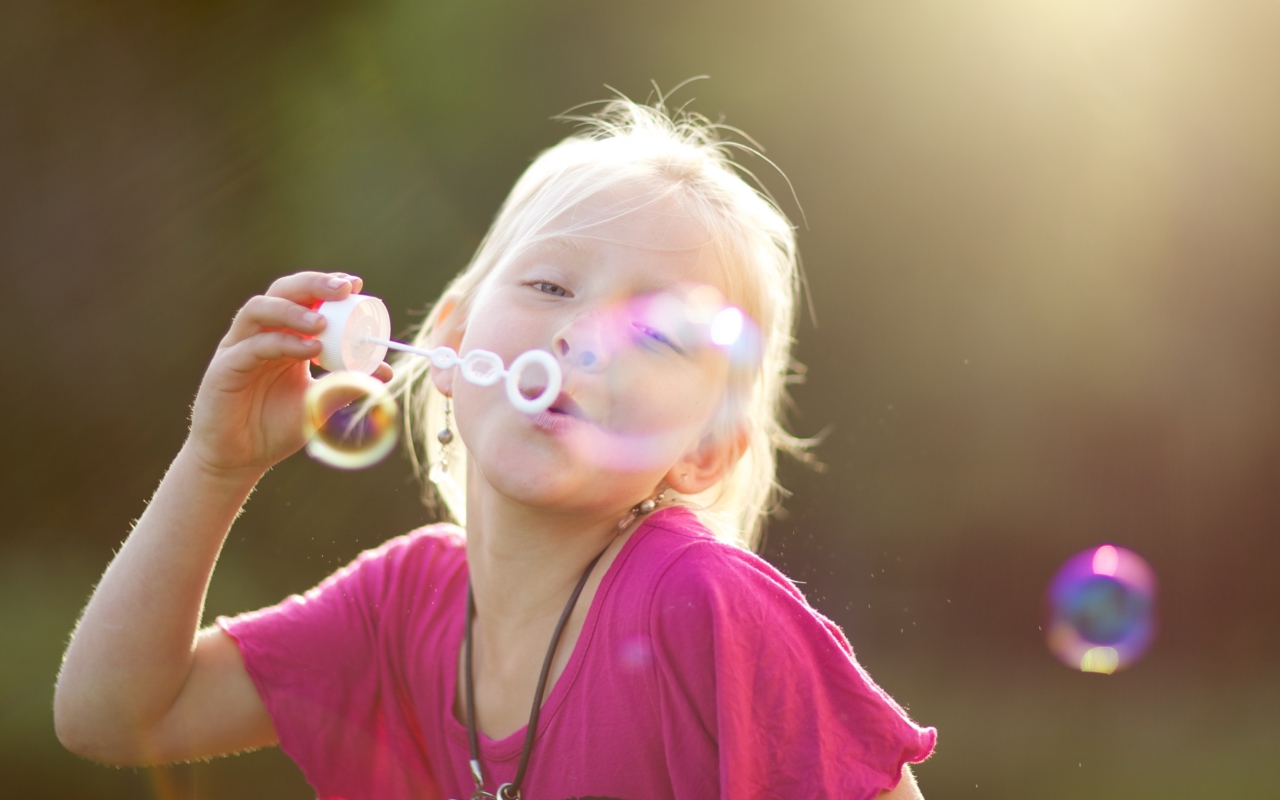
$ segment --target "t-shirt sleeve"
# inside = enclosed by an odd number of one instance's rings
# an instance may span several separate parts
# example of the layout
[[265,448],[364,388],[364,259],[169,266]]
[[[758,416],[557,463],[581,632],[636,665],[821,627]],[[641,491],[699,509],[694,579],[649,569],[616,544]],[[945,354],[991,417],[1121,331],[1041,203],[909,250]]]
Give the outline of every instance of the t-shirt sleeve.
[[[847,640],[836,626],[813,610],[783,576],[757,558],[712,541],[687,547],[659,581],[650,611],[667,756],[677,797],[766,798],[872,798],[897,786],[904,764],[925,760],[935,747],[936,731],[916,725],[899,705],[871,680],[855,659]],[[717,763],[718,775],[706,774],[709,763]]]
[[376,797],[379,787],[393,793],[404,788],[430,786],[433,782],[423,771],[421,759],[396,750],[418,740],[411,715],[405,713],[391,662],[400,643],[397,625],[384,624],[386,619],[403,614],[405,572],[429,576],[447,549],[434,534],[410,534],[367,552],[304,594],[292,596],[275,606],[230,618],[218,617],[217,624],[237,642],[247,669],[273,721],[283,750],[296,762],[320,798]]

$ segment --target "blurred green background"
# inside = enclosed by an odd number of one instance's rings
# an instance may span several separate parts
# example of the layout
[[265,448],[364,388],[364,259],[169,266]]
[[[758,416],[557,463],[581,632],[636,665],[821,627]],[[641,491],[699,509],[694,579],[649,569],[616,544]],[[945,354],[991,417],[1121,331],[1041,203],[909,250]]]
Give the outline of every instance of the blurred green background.
[[[798,351],[810,377],[797,391],[796,432],[832,431],[820,451],[826,473],[785,465],[789,514],[770,523],[765,554],[845,629],[872,675],[941,737],[936,755],[916,771],[927,798],[1194,798],[1268,795],[1280,782],[1280,425],[1280,8],[1274,2],[1151,0],[653,0],[643,3],[572,0],[28,0],[7,4],[0,30],[0,253],[6,301],[0,517],[0,793],[13,798],[310,798],[298,770],[278,750],[162,770],[112,770],[64,753],[53,735],[50,705],[59,658],[80,607],[183,439],[188,408],[207,360],[239,304],[280,274],[306,268],[354,271],[389,305],[398,330],[410,326],[477,244],[502,197],[532,156],[571,130],[551,116],[616,89],[637,98],[705,73],[675,99],[748,131],[792,180],[807,222],[799,232],[815,314],[800,325]],[[336,473],[299,455],[269,473],[230,537],[208,601],[208,618],[268,604],[311,585],[364,548],[430,520],[402,456],[361,474]],[[1158,639],[1144,661],[1111,677],[1074,672],[1052,659],[1040,633],[1045,585],[1066,557],[1108,541],[1147,557],[1160,578]],[[784,183],[754,162],[794,220],[802,216]]]

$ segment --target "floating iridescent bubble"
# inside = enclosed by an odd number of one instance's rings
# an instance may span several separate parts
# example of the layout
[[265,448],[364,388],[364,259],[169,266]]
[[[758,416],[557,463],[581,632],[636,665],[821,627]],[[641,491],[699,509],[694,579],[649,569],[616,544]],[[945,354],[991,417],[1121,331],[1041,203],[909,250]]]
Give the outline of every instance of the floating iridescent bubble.
[[309,388],[305,397],[307,432],[310,437],[306,446],[308,454],[317,460],[334,467],[351,470],[369,467],[381,461],[394,448],[397,438],[398,407],[382,382],[362,373],[344,371],[331,373],[316,381]]
[[1155,634],[1154,605],[1156,583],[1153,570],[1141,557],[1129,550],[1108,544],[1079,553],[1064,564],[1051,583],[1048,595],[1050,619],[1046,632],[1049,648],[1064,664],[1082,671],[1109,674],[1132,664],[1144,654]]

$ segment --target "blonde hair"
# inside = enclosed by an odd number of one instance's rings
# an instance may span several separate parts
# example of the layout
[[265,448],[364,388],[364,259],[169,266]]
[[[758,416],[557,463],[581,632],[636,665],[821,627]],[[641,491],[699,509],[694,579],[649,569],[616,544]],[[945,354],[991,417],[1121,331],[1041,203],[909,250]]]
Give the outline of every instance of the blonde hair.
[[[808,443],[787,434],[782,421],[787,380],[793,373],[790,352],[797,299],[802,286],[794,228],[769,197],[742,178],[752,176],[730,158],[734,149],[755,153],[750,146],[720,139],[721,131],[737,132],[689,112],[668,113],[662,99],[645,106],[623,98],[607,102],[598,114],[568,118],[581,123],[580,131],[539,155],[514,185],[470,263],[454,278],[415,334],[414,345],[425,346],[444,315],[460,314],[465,321],[469,305],[489,275],[537,241],[566,231],[549,227],[588,198],[609,196],[610,189],[640,185],[647,201],[672,196],[707,230],[725,271],[725,295],[758,326],[760,362],[731,375],[727,402],[711,431],[725,442],[745,442],[717,486],[681,501],[696,509],[720,539],[753,549],[759,543],[763,516],[773,509],[781,491],[776,481],[776,454],[779,449],[801,455]],[[443,402],[429,377],[426,359],[400,359],[391,388],[405,398],[405,434],[415,471],[422,477],[425,465],[439,467],[440,449],[434,433],[443,426]],[[449,478],[435,481],[435,492],[458,522],[465,525],[465,454],[455,446],[449,456]],[[631,212],[636,206],[610,208],[615,217]],[[425,458],[417,450],[419,434],[425,447]]]

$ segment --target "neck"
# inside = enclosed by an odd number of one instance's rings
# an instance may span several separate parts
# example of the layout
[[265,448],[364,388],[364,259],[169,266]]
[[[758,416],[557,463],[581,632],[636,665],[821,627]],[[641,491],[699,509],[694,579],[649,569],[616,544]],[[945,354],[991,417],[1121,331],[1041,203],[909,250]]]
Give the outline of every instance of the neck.
[[[486,485],[476,469],[469,476],[467,515],[467,557],[477,612],[478,630],[484,639],[503,636],[512,631],[524,631],[549,618],[557,618],[587,564],[599,554],[618,539],[617,523],[627,512],[612,510],[598,514],[564,513],[532,509],[510,501]],[[595,570],[602,575],[611,557],[608,553]]]
[[[619,534],[618,525],[631,508],[615,508],[589,512],[550,512],[514,503],[490,486],[473,465],[468,476],[467,553],[475,612],[471,625],[476,725],[490,737],[501,738],[525,724],[538,679],[537,664],[544,659],[556,624],[588,564],[600,556],[570,615],[550,667],[548,689],[554,685],[572,653],[598,587],[617,554],[638,525],[632,524]],[[459,705],[454,710],[461,721],[466,715]],[[466,669],[459,651],[459,671]]]

